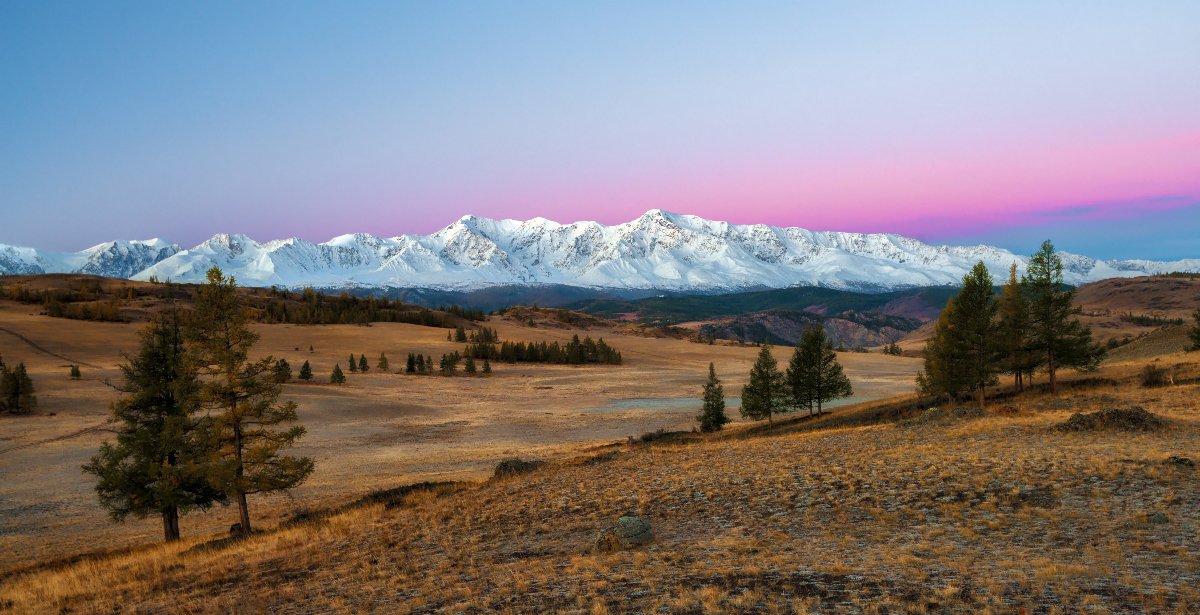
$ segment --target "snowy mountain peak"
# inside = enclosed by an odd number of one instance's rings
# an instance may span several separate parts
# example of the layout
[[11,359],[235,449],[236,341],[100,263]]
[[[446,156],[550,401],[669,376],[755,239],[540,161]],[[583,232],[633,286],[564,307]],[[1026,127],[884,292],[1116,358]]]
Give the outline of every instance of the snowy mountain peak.
[[[808,231],[802,228],[735,224],[653,209],[631,221],[611,226],[586,221],[563,224],[540,217],[527,220],[499,220],[467,215],[431,234],[382,238],[366,233],[345,234],[319,244],[296,238],[259,243],[244,235],[220,233],[187,251],[162,240],[107,242],[74,254],[43,253],[31,248],[0,245],[0,274],[74,272],[142,279],[154,277],[185,282],[202,281],[207,270],[216,264],[246,285],[398,287],[466,289],[497,285],[563,284],[584,287],[712,292],[808,285],[864,290],[880,290],[912,286],[956,284],[975,262],[983,261],[1000,281],[1014,261],[1023,268],[1028,258],[991,246],[933,246],[903,235]],[[1143,260],[1102,260],[1062,252],[1067,282],[1075,284],[1110,277],[1128,277],[1173,271],[1200,271],[1200,258],[1165,263]]]

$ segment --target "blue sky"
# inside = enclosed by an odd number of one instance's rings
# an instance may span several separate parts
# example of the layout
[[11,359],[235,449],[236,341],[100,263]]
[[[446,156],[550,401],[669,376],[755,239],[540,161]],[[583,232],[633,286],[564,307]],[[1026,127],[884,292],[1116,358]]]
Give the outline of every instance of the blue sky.
[[491,2],[432,3],[134,2],[8,3],[0,7],[0,206],[4,213],[0,242],[73,250],[108,239],[159,236],[190,245],[222,230],[267,239],[296,235],[318,241],[353,230],[385,235],[432,231],[467,213],[495,217],[622,222],[654,207],[743,223],[759,222],[831,230],[898,232],[937,242],[989,242],[1027,253],[1049,235],[1064,249],[1103,257],[1200,258],[1200,2],[923,3]]

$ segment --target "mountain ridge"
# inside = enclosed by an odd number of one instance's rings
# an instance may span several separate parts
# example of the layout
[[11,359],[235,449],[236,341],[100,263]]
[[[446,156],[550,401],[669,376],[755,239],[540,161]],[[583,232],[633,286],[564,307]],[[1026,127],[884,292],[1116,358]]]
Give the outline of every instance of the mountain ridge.
[[[629,222],[610,226],[588,221],[564,224],[537,217],[526,221],[496,220],[468,215],[431,234],[383,238],[365,233],[344,234],[318,244],[296,237],[258,242],[245,235],[220,233],[188,250],[161,239],[106,242],[76,253],[57,253],[0,244],[0,274],[84,273],[142,280],[153,278],[187,282],[202,281],[207,270],[215,264],[248,285],[298,287],[473,289],[510,285],[525,286],[554,285],[609,289],[713,292],[813,286],[873,292],[923,286],[954,285],[974,263],[982,260],[999,279],[1013,262],[1023,268],[1028,258],[994,246],[931,245],[903,235],[884,233],[864,234],[762,225],[739,225],[654,209]],[[1112,277],[1130,277],[1175,271],[1200,272],[1200,258],[1166,262],[1135,259],[1098,259],[1062,252],[1067,283],[1078,284]]]

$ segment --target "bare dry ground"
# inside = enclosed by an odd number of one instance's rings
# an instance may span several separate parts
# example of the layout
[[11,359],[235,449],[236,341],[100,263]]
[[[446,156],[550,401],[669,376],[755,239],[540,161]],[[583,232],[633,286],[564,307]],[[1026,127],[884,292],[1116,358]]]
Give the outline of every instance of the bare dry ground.
[[[413,376],[391,373],[348,374],[348,386],[286,384],[284,397],[298,401],[300,420],[310,430],[296,452],[314,457],[317,470],[308,482],[290,495],[252,499],[252,512],[261,528],[275,526],[301,508],[321,508],[351,501],[371,490],[416,482],[475,479],[488,475],[497,461],[510,456],[549,457],[659,429],[690,429],[695,409],[677,404],[662,407],[657,398],[696,398],[710,360],[725,379],[727,395],[737,395],[758,349],[748,347],[713,346],[592,330],[578,333],[604,337],[624,354],[625,365],[582,367],[496,364],[491,378]],[[104,431],[109,403],[117,394],[104,380],[116,381],[120,352],[133,350],[139,324],[85,322],[39,316],[35,307],[0,300],[0,353],[9,364],[25,361],[38,388],[39,412],[29,417],[0,416],[0,573],[81,553],[151,544],[162,536],[156,519],[110,524],[95,500],[92,480],[79,469],[111,433]],[[446,329],[385,323],[370,326],[259,325],[259,353],[285,357],[296,371],[308,359],[319,382],[326,382],[335,362],[345,368],[348,355],[366,353],[373,367],[380,352],[387,352],[393,372],[402,369],[407,352],[440,355],[463,347],[446,341]],[[877,355],[841,355],[860,398],[880,398],[911,390],[917,360]],[[210,536],[234,522],[235,510],[218,508],[209,513],[187,515],[181,522],[185,536]],[[566,340],[577,331],[568,328],[528,327],[509,320],[495,320],[502,338],[518,340]],[[81,364],[82,381],[68,380],[68,365]],[[644,399],[613,408],[608,407],[613,400]],[[778,349],[777,357],[784,362],[790,349]]]
[[[1146,389],[1135,384],[1135,363],[1113,365],[1055,396],[1037,391],[1002,400],[983,416],[850,426],[857,415],[877,417],[890,401],[839,411],[817,420],[782,421],[759,438],[746,425],[715,437],[604,448],[586,457],[562,458],[539,470],[512,479],[453,484],[392,495],[234,543],[198,539],[16,576],[0,586],[11,610],[78,612],[208,612],[231,611],[302,613],[345,611],[482,613],[487,612],[993,612],[1195,613],[1200,607],[1200,371],[1195,357],[1180,354],[1163,359],[1184,365],[1180,386]],[[1167,421],[1166,428],[1147,431],[1065,431],[1059,428],[1073,413],[1140,405]],[[645,548],[600,555],[589,549],[597,531],[629,511],[650,520],[657,540]]]

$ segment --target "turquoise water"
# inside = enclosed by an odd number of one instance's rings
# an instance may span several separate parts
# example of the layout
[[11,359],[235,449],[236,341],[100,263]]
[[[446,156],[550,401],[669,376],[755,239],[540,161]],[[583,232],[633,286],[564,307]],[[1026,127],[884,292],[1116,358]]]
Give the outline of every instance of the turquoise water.
[[[636,410],[663,411],[698,411],[702,403],[702,398],[627,398],[613,400],[602,406],[587,407],[582,410],[597,412],[618,412]],[[837,400],[824,405],[825,409],[833,408],[868,400],[861,397],[851,397]],[[727,410],[738,410],[741,405],[741,397],[727,397],[725,401]]]

